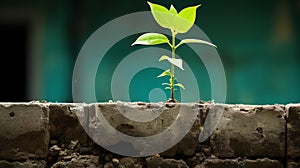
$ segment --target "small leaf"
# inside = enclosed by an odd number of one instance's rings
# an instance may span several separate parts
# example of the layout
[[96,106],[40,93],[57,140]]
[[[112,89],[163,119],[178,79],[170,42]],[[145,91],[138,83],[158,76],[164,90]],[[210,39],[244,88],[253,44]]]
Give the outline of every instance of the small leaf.
[[170,69],[169,69],[167,70],[166,70],[158,76],[156,77],[160,78],[158,77],[170,76],[171,77]]
[[165,85],[170,86],[172,84],[166,83],[162,83],[162,85]]
[[177,11],[173,5],[171,5],[170,8],[170,10],[169,10],[172,14],[177,15],[179,13]]
[[168,38],[164,35],[159,33],[146,33],[138,37],[136,41],[132,44],[132,46],[137,44],[146,45],[154,45],[158,44],[169,43],[169,42]]
[[167,89],[171,90],[171,88],[169,87],[165,87],[165,89]]
[[174,6],[172,4],[170,7],[169,13],[170,12],[169,20],[171,32],[172,31],[176,28],[174,27],[178,13]]
[[172,64],[178,67],[183,70],[184,70],[183,67],[183,63],[182,59],[171,58],[168,56],[164,55],[160,57],[159,61],[166,60],[167,60]]
[[186,33],[193,25],[195,21],[196,17],[196,12],[197,8],[201,6],[202,5],[198,5],[194,6],[185,8],[178,13],[175,24],[175,31],[179,33]]
[[173,85],[176,86],[183,88],[181,89],[185,89],[185,88],[182,84],[178,83]]
[[172,81],[172,77],[169,78],[170,86],[172,86],[174,82]]
[[152,3],[148,1],[149,7],[150,5],[151,12],[155,20],[161,27],[171,29],[172,27],[172,21],[170,19],[172,16],[173,14],[171,13],[175,11],[170,12],[168,9],[163,6],[156,4]]
[[183,70],[184,70],[182,64],[183,66],[183,62],[182,59],[171,58],[167,58],[168,61],[172,64]]
[[166,60],[171,57],[164,55],[160,57],[159,61]]
[[212,43],[202,40],[198,39],[185,39],[181,41],[176,47],[176,48],[182,44],[189,43],[195,43],[206,44],[217,48],[217,46]]

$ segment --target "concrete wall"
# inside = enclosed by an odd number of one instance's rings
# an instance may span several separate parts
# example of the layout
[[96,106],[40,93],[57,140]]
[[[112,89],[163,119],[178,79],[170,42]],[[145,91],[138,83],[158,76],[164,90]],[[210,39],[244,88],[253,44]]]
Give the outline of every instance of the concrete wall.
[[[254,167],[267,168],[295,168],[300,167],[300,104],[276,105],[222,105],[206,103],[202,104],[194,103],[185,104],[143,103],[102,103],[98,104],[48,103],[32,102],[28,103],[0,103],[0,167],[9,168],[25,167],[29,168],[64,167],[123,167],[192,167],[203,168],[234,167],[250,168]],[[105,118],[116,130],[132,136],[141,137],[154,135],[171,127],[172,121],[179,117],[179,109],[184,109],[186,113],[191,110],[197,110],[197,116],[190,130],[181,141],[168,150],[152,156],[144,157],[128,157],[114,154],[94,143],[92,139],[101,140],[109,139],[107,146],[120,145],[120,140],[100,135],[103,124],[97,120],[97,115],[101,112]],[[199,143],[198,137],[201,132],[205,133],[207,124],[212,124],[204,121],[215,119],[211,114],[215,107],[222,107],[223,113],[211,136],[206,141]],[[135,122],[118,113],[123,110],[127,112],[140,113],[145,116],[149,113],[155,113],[158,109],[162,109],[161,115],[150,121],[141,123]],[[168,134],[170,139],[177,135],[181,128]],[[138,149],[149,145],[144,143],[144,146],[133,146],[134,150],[143,151]]]

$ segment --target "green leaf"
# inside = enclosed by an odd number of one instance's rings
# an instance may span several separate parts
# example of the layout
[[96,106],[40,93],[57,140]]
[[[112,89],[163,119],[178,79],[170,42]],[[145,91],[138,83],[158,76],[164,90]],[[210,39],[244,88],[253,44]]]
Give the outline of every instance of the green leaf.
[[201,6],[202,5],[198,5],[194,6],[185,8],[179,12],[176,18],[174,28],[176,32],[181,33],[186,33],[193,25],[195,21],[196,17],[196,12],[197,8]]
[[162,85],[165,85],[170,86],[172,84],[166,83],[162,83]]
[[195,43],[206,44],[217,48],[217,46],[212,43],[202,40],[198,39],[185,39],[181,41],[176,47],[176,48],[180,46],[181,44],[190,43]]
[[172,13],[173,15],[177,15],[178,13],[174,6],[172,4],[170,7],[170,11],[169,9],[170,13]]
[[132,46],[137,44],[146,45],[154,45],[158,44],[169,43],[169,42],[168,38],[164,35],[159,33],[146,33],[138,37],[136,41],[132,44]]
[[182,59],[171,58],[168,56],[164,55],[160,57],[159,61],[166,60],[167,60],[172,64],[183,70],[184,70],[183,67],[183,63]]
[[170,76],[171,77],[172,76],[170,72],[170,69],[169,69],[167,70],[166,70],[158,76],[156,77],[160,78],[158,77]]
[[165,87],[165,89],[167,89],[171,90],[171,88],[169,87]]
[[170,7],[169,13],[170,12],[169,20],[170,26],[171,31],[175,29],[174,27],[178,13],[174,6],[172,4]]
[[170,11],[166,8],[163,6],[156,4],[152,3],[148,1],[149,7],[150,5],[151,12],[155,20],[161,27],[165,28],[172,29],[172,20],[171,20],[174,10]]
[[164,55],[160,57],[159,61],[166,60],[171,57]]
[[182,59],[170,58],[168,56],[167,60],[172,64],[183,70],[184,70],[183,67],[183,63]]
[[169,78],[170,86],[174,85],[173,84],[172,77]]
[[173,85],[176,86],[183,88],[181,89],[185,89],[185,88],[182,84],[178,83]]

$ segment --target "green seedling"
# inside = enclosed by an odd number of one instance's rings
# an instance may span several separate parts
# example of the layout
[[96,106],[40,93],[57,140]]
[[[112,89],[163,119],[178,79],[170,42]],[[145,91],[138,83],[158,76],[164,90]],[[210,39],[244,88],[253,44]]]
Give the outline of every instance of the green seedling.
[[148,3],[150,7],[151,12],[156,22],[162,27],[171,30],[171,40],[169,40],[167,36],[163,34],[159,33],[146,33],[138,37],[132,45],[140,44],[141,45],[147,45],[168,44],[171,49],[171,56],[164,55],[160,57],[159,61],[167,60],[171,65],[171,69],[168,69],[161,73],[158,77],[165,77],[165,76],[169,77],[169,83],[162,83],[166,86],[165,89],[170,89],[170,97],[169,102],[176,102],[174,97],[174,93],[175,87],[179,87],[185,89],[184,85],[180,83],[175,83],[175,66],[184,71],[182,59],[175,58],[175,52],[177,48],[183,44],[190,43],[197,43],[209,45],[215,47],[215,45],[209,42],[203,40],[197,39],[185,39],[181,40],[177,45],[175,41],[177,33],[186,33],[191,29],[194,24],[196,17],[196,9],[202,5],[198,5],[184,8],[179,13],[172,4],[170,7],[170,9],[168,9],[163,6],[149,2]]

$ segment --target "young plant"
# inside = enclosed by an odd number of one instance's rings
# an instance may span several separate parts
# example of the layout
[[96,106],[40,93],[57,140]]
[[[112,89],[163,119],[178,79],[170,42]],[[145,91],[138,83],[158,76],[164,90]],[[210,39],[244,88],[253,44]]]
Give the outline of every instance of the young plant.
[[175,66],[183,70],[183,63],[182,59],[177,59],[175,56],[175,52],[177,48],[183,44],[188,43],[195,43],[206,44],[211,46],[216,47],[215,45],[209,42],[203,40],[197,39],[185,39],[181,40],[177,45],[175,41],[177,33],[186,33],[191,29],[194,24],[196,17],[196,9],[202,5],[198,5],[185,8],[178,13],[173,5],[170,6],[170,9],[168,9],[163,6],[149,2],[148,3],[150,7],[151,12],[155,20],[161,27],[169,29],[171,32],[171,40],[167,39],[169,38],[163,34],[157,33],[146,33],[137,38],[137,39],[132,45],[140,44],[141,45],[148,45],[167,44],[171,47],[171,57],[164,55],[160,57],[159,61],[167,60],[171,65],[171,69],[168,69],[161,73],[158,77],[162,77],[167,76],[169,77],[169,83],[163,83],[162,85],[166,85],[165,89],[170,89],[170,97],[169,102],[176,102],[174,97],[174,93],[175,87],[180,87],[183,89],[185,89],[184,85],[180,83],[175,83]]

